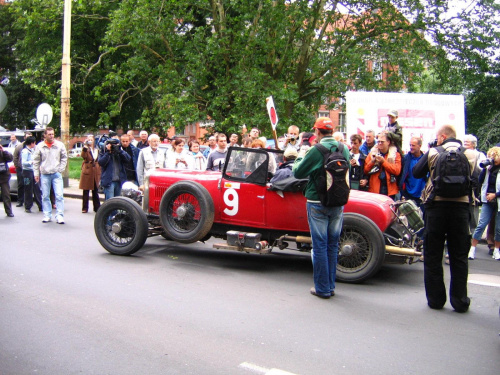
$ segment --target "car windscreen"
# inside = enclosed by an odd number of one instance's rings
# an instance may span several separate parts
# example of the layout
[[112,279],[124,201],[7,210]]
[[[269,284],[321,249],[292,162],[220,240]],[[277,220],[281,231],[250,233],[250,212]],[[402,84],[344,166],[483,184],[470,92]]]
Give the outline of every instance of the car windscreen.
[[270,158],[274,158],[276,162],[271,165],[279,165],[283,160],[283,156],[282,151],[253,148],[231,147],[230,146],[224,167],[223,174],[224,178],[229,180],[253,183],[265,186],[272,174],[269,172]]

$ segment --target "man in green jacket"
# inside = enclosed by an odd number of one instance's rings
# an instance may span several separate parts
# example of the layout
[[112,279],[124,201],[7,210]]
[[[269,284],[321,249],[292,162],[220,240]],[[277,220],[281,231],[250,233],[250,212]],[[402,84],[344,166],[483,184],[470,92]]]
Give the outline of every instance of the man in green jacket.
[[[323,168],[323,154],[315,147],[311,147],[304,156],[301,151],[293,166],[293,174],[297,179],[310,178],[305,190],[307,201],[306,205],[313,249],[312,254],[314,286],[310,291],[315,296],[326,299],[334,295],[337,259],[339,241],[343,220],[343,206],[335,207],[326,207],[321,204],[315,185],[315,180]],[[334,127],[330,118],[320,117],[315,122],[314,129],[316,138],[320,144],[335,152],[338,148],[338,142],[332,138]],[[349,148],[343,147],[343,156],[349,161]]]

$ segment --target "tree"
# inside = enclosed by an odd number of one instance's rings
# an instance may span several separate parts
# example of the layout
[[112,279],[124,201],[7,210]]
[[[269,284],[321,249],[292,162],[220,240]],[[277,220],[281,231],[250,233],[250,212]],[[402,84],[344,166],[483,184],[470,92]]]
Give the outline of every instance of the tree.
[[[100,125],[117,126],[133,122],[146,128],[175,126],[183,127],[190,122],[214,119],[217,131],[236,132],[242,124],[269,129],[265,100],[266,96],[273,95],[280,119],[279,131],[294,123],[303,128],[311,123],[318,106],[340,96],[348,89],[397,91],[404,87],[410,90],[420,80],[422,72],[430,67],[439,81],[448,85],[470,83],[489,70],[494,46],[500,41],[494,18],[500,7],[494,0],[485,0],[464,9],[454,10],[450,6],[458,1],[428,0],[401,0],[389,1],[353,0],[345,1],[313,0],[144,0],[79,2],[75,9],[73,37],[83,36],[90,29],[93,37],[74,40],[72,48],[74,62],[72,110],[77,112],[89,104],[88,116],[98,116]],[[27,68],[23,70],[23,80],[57,101],[57,81],[48,83],[47,77],[59,77],[61,2],[53,0],[16,0],[16,25],[26,28],[27,38],[16,46]],[[42,54],[41,42],[52,46],[49,55]],[[375,62],[383,72],[366,68],[369,62]],[[75,117],[72,111],[72,129]]]

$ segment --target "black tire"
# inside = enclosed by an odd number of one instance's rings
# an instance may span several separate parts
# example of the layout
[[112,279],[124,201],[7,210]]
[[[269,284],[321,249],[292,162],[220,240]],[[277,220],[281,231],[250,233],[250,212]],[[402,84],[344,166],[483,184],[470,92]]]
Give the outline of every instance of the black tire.
[[336,279],[343,282],[354,283],[360,283],[376,274],[381,268],[384,261],[385,253],[385,241],[382,233],[373,221],[359,214],[348,213],[344,215],[343,226],[340,240],[338,261],[336,273]]
[[148,235],[148,221],[146,215],[138,204],[129,198],[119,196],[109,199],[102,204],[96,214],[94,222],[94,229],[98,240],[105,249],[112,254],[119,255],[131,255],[140,249],[144,244]]
[[207,190],[199,183],[191,181],[181,181],[172,185],[164,194],[160,203],[160,219],[163,228],[167,236],[175,241],[183,243],[192,243],[201,240],[207,236],[211,229],[214,219],[214,205],[211,197]]

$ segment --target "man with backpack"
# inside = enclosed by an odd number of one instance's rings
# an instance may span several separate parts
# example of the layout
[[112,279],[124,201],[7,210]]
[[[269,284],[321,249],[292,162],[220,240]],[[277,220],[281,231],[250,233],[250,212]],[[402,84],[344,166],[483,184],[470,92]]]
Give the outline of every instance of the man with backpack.
[[455,311],[462,313],[468,311],[470,300],[467,295],[468,262],[467,257],[471,242],[471,236],[469,228],[470,212],[470,206],[472,202],[472,177],[475,161],[474,154],[463,147],[460,141],[456,139],[456,129],[450,125],[443,125],[437,132],[436,139],[438,147],[432,147],[419,161],[413,169],[413,177],[418,178],[425,178],[429,172],[430,176],[422,193],[422,199],[425,209],[424,256],[424,280],[428,305],[431,309],[442,309],[446,301],[446,289],[443,277],[443,251],[445,240],[447,240],[451,275],[449,295],[451,304]]
[[[313,249],[312,256],[314,282],[315,286],[309,292],[318,297],[326,299],[334,295],[338,247],[343,219],[343,206],[347,201],[349,193],[349,150],[340,143],[334,140],[332,136],[334,127],[330,117],[319,117],[315,122],[314,131],[319,144],[310,148],[306,151],[301,151],[293,166],[293,177],[300,179],[309,178],[304,193],[307,199],[306,205]],[[338,166],[338,174],[329,167],[325,168],[325,162],[338,159],[332,163]],[[334,182],[332,186],[327,186],[325,180],[332,181],[331,177],[326,179],[327,170],[332,177]]]

